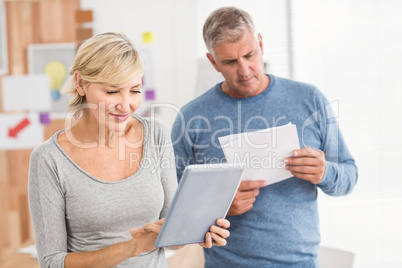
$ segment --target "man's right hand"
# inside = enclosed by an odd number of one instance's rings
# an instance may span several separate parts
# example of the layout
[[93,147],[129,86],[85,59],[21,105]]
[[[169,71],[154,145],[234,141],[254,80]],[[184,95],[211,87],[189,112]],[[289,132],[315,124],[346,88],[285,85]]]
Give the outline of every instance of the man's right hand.
[[227,215],[232,216],[240,215],[248,211],[253,207],[253,203],[255,202],[256,198],[260,193],[259,188],[266,186],[266,181],[262,180],[256,181],[243,181],[240,185],[232,203]]

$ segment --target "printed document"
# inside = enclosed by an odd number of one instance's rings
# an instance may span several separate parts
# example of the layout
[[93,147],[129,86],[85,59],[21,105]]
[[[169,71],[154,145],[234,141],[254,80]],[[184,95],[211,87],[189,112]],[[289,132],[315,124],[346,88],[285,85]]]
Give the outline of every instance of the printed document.
[[270,128],[253,132],[249,132],[225,136],[218,138],[226,159],[230,163],[242,163],[245,167],[242,180],[266,180],[269,185],[284,180],[293,176],[285,167],[284,158],[291,157],[294,150],[300,149],[299,139],[298,138],[296,125],[290,123],[283,126]]

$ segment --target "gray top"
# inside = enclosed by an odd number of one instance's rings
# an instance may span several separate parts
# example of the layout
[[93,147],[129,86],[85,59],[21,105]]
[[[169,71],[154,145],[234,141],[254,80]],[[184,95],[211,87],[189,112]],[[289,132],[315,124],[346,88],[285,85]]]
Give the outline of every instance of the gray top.
[[[140,227],[149,222],[154,222],[164,217],[176,189],[177,183],[173,152],[169,135],[162,125],[154,121],[135,116],[144,125],[144,134],[143,157],[139,168],[132,176],[120,181],[108,182],[93,177],[75,163],[58,144],[57,137],[63,130],[56,133],[48,140],[34,149],[31,155],[29,171],[29,203],[35,236],[35,241],[40,267],[64,267],[64,258],[70,252],[77,252],[97,250],[112,244],[132,239],[129,230],[134,227]],[[117,267],[167,267],[163,249],[158,249],[124,261]]]

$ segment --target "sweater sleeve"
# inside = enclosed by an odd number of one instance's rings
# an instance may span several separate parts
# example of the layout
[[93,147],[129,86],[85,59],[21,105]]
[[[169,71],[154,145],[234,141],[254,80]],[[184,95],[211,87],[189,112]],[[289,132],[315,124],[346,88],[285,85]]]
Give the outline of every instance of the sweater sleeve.
[[64,267],[64,260],[67,253],[67,236],[65,218],[65,203],[64,196],[59,183],[56,168],[50,162],[49,157],[45,156],[43,150],[36,148],[31,155],[29,168],[28,185],[28,192],[29,204],[35,237],[35,241],[40,267]]
[[319,95],[317,99],[319,107],[322,112],[321,120],[319,121],[322,132],[322,145],[321,150],[325,153],[326,167],[323,180],[318,185],[322,191],[331,196],[340,196],[349,194],[352,191],[356,184],[358,176],[358,171],[353,157],[349,151],[345,141],[339,128],[339,125],[336,119],[336,116],[327,100],[323,95]]

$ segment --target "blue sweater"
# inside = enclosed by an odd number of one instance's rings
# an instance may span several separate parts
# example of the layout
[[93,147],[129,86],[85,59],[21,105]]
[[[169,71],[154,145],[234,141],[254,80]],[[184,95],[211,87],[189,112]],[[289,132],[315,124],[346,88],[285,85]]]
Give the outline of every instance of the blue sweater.
[[227,217],[231,224],[227,246],[204,250],[206,263],[204,267],[318,267],[317,255],[320,238],[317,202],[317,187],[327,194],[335,196],[345,195],[351,192],[357,182],[357,168],[341,134],[336,120],[325,96],[314,86],[269,75],[271,83],[263,92],[256,96],[240,99],[232,98],[223,93],[219,84],[183,107],[173,126],[172,137],[176,158],[177,172],[179,181],[186,165],[203,163],[226,162],[218,138],[226,135],[258,130],[290,123],[296,124],[301,148],[307,146],[322,150],[325,154],[327,166],[321,184],[315,185],[295,177],[261,188],[252,209],[242,215]]

